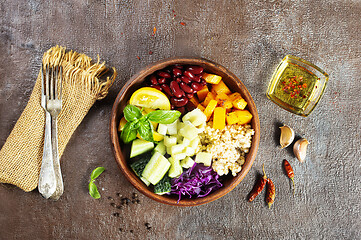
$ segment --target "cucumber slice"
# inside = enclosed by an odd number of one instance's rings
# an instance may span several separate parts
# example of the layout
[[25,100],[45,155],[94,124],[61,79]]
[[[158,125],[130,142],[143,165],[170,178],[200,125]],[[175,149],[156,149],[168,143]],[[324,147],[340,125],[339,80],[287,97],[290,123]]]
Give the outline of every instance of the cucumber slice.
[[153,142],[149,142],[142,139],[137,139],[133,141],[132,144],[130,156],[130,158],[132,158],[139,155],[151,150],[152,149],[154,148],[154,144]]
[[150,160],[150,159],[152,155],[148,152],[138,156],[138,159],[140,159],[136,161],[131,164],[130,165],[131,168],[140,179],[148,186],[150,184],[148,180],[147,180],[143,177],[141,177],[141,175],[145,167]]
[[149,182],[155,185],[162,179],[167,172],[171,164],[169,162],[163,155],[158,152],[155,152],[146,166],[143,172],[142,173],[142,177],[146,178]]
[[163,141],[161,141],[161,143],[160,141],[154,149],[154,151],[156,151],[163,155],[167,154],[166,153],[166,148]]
[[148,185],[149,187],[150,183],[146,178],[142,177],[139,178],[144,182],[144,183],[147,187]]
[[159,194],[157,195],[162,195],[171,191],[171,180],[166,174],[154,187],[154,193]]
[[212,155],[210,153],[204,152],[200,152],[196,154],[195,161],[197,163],[202,163],[206,166],[210,166],[212,162]]
[[168,175],[169,177],[174,178],[180,176],[182,174],[183,170],[180,164],[180,161],[175,159],[172,156],[171,158],[170,156],[169,161],[171,164],[171,166],[169,170]]

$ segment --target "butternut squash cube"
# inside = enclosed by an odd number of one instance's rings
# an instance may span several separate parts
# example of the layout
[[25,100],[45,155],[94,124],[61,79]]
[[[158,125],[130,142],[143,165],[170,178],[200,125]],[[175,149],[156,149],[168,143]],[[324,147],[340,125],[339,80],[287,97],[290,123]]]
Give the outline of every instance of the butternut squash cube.
[[225,128],[226,116],[226,108],[221,107],[217,107],[214,109],[213,124],[213,128],[216,129],[223,129]]
[[227,95],[231,94],[231,91],[230,90],[223,81],[220,81],[218,84],[214,85],[212,85],[212,91],[215,95],[219,95],[219,94],[223,93]]
[[201,90],[197,92],[197,95],[200,102],[203,102],[204,101],[206,97],[209,92],[208,87],[206,84]]
[[235,92],[227,96],[230,98],[231,102],[232,101],[242,96],[241,95],[241,94],[237,92]]
[[209,120],[212,114],[218,103],[216,100],[210,100],[210,101],[207,106],[205,110],[204,109],[204,114],[205,114],[207,118],[207,122]]
[[234,100],[232,103],[234,107],[234,108],[242,110],[247,106],[247,102],[242,98],[237,98],[239,99]]
[[241,124],[241,125],[246,124],[250,122],[253,116],[252,115],[248,110],[238,110],[231,112],[227,114],[226,118],[228,126],[236,123]]
[[123,118],[121,118],[118,129],[118,131],[122,131],[124,127],[127,122],[127,121],[124,116]]
[[189,99],[189,103],[190,101],[194,106],[195,108],[200,104],[197,98],[195,97],[193,97]]
[[205,109],[205,107],[203,105],[199,104],[198,104],[197,108],[201,110],[203,113]]
[[222,77],[214,74],[204,73],[203,72],[202,78],[208,83],[213,84],[217,84],[221,81]]
[[218,101],[218,105],[221,107],[223,107],[227,109],[229,109],[233,107],[232,101],[230,100],[229,96],[225,95],[227,94],[221,93],[216,96],[216,100]]
[[214,93],[210,92],[209,91],[205,99],[202,104],[204,107],[208,107],[207,106],[211,100],[215,100],[216,96]]

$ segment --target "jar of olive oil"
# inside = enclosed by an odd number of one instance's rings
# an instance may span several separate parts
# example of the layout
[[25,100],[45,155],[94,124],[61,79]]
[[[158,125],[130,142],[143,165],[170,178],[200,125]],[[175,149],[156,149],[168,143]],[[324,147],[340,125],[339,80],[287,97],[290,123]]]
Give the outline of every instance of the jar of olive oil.
[[306,117],[311,113],[319,101],[324,91],[328,81],[328,74],[316,66],[307,61],[297,57],[289,55],[287,55],[281,62],[274,73],[268,87],[267,94],[268,98],[281,107],[293,113]]

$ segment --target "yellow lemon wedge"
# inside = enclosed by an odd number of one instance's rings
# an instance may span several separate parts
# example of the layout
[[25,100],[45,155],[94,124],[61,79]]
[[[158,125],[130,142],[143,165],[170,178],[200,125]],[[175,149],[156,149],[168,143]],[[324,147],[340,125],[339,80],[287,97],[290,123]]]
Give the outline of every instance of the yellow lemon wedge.
[[144,87],[139,89],[133,93],[130,99],[129,104],[141,107],[153,109],[170,110],[171,108],[170,102],[168,98],[165,94],[158,90],[154,88],[150,87]]

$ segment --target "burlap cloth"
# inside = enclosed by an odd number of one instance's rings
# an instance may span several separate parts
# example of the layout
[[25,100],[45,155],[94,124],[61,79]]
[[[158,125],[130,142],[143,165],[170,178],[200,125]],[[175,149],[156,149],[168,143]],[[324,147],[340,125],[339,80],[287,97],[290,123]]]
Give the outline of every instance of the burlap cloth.
[[[61,157],[67,144],[73,133],[81,122],[95,101],[105,97],[116,76],[116,71],[113,67],[113,72],[111,76],[101,80],[100,77],[108,71],[104,63],[99,63],[99,57],[97,63],[93,63],[89,57],[84,54],[80,54],[73,51],[65,51],[65,48],[57,46],[48,50],[43,57],[43,64],[49,63],[51,65],[59,63],[63,66],[62,97],[62,110],[58,117],[58,133],[59,157]],[[0,182],[13,184],[28,192],[33,190],[37,187],[43,152],[43,146],[45,117],[44,110],[41,106],[41,75],[39,74],[28,103],[2,148],[0,152]]]

